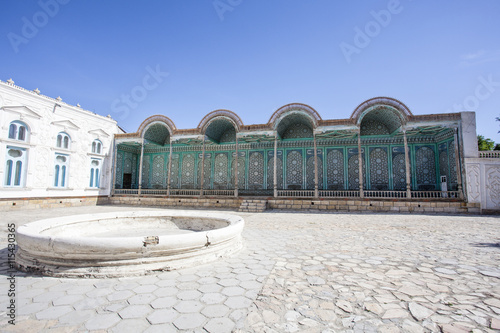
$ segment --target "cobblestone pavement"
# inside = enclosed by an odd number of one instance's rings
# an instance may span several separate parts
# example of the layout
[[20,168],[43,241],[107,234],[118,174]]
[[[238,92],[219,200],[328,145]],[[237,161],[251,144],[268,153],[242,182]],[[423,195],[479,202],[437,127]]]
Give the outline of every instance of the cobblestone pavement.
[[[237,213],[245,218],[245,248],[234,257],[198,267],[142,277],[106,279],[71,279],[31,276],[18,272],[16,278],[16,326],[9,325],[6,308],[9,301],[6,259],[6,236],[0,238],[2,253],[0,289],[0,331],[5,332],[218,332],[493,332],[500,329],[500,219],[496,217],[375,214]],[[1,234],[7,235],[6,224],[13,222],[18,226],[24,223],[46,217],[99,212],[153,209],[111,206],[99,206],[2,213]]]

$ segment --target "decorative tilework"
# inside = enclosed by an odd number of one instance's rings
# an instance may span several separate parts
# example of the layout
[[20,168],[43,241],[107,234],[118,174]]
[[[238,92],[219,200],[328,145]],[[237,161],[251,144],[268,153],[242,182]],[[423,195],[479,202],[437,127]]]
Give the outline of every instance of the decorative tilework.
[[[245,189],[245,158],[240,156],[237,160],[238,160],[238,189]],[[231,176],[231,182],[233,188],[234,186],[234,175],[236,171],[236,159],[233,159],[231,163],[231,171],[232,169]]]
[[224,189],[228,187],[228,157],[227,153],[217,153],[214,163],[214,189]]
[[290,185],[295,186],[300,186],[302,189],[303,181],[303,168],[302,163],[303,159],[302,155],[302,151],[296,150],[287,150],[286,173],[286,181],[289,188],[290,188]]
[[181,173],[181,183],[183,187],[188,188],[194,188],[194,175],[195,177],[194,170],[194,153],[183,154]]
[[180,155],[178,154],[172,154],[172,158],[171,162],[172,164],[170,172],[171,172],[170,183],[171,188],[179,188],[179,161]]
[[[349,189],[352,190],[359,190],[359,163],[358,156],[357,154],[349,157],[348,162],[348,181]],[[362,162],[362,169],[363,175],[366,175],[366,167],[364,157],[363,155]],[[363,188],[366,189],[366,176],[364,176]]]
[[136,186],[137,186],[138,179],[137,174],[138,165],[137,161],[138,159],[136,154],[132,155],[132,171],[131,169],[132,175],[132,184]]
[[[308,157],[306,164],[306,184],[307,188],[305,189],[315,189],[315,170],[314,155]],[[322,189],[322,187],[323,181],[322,183],[323,175],[322,160],[321,156],[317,155],[318,163],[318,189]]]
[[149,180],[149,173],[150,167],[149,160],[149,156],[145,156],[143,157],[142,174],[142,179],[141,184],[142,188],[148,188]]
[[123,153],[119,152],[117,153],[116,172],[116,178],[115,182],[118,186],[116,187],[121,188],[122,184],[123,176],[122,169],[123,157]]
[[235,142],[236,140],[236,132],[234,128],[231,128],[224,132],[225,133],[221,136],[220,143],[226,143]]
[[205,132],[206,136],[217,143],[224,142],[235,142],[235,130],[232,122],[228,119],[224,117],[218,117],[210,122]]
[[447,181],[451,180],[450,179],[448,172],[448,152],[447,150],[443,150],[439,152],[439,164],[440,176],[444,176],[443,175],[447,177]]
[[370,180],[371,184],[370,188],[373,190],[389,190],[389,179],[388,164],[387,153],[386,148],[372,148],[370,152]]
[[164,166],[165,162],[164,160],[164,156],[160,155],[154,157],[153,162],[153,168],[152,180],[151,185],[154,187],[163,187],[165,182],[165,177]]
[[406,190],[406,168],[405,157],[404,153],[393,154],[393,163],[392,167],[393,173],[393,186],[394,190],[402,190],[400,191]]
[[449,179],[450,189],[448,190],[456,190],[458,186],[457,181],[457,175],[456,156],[454,142],[455,141],[450,141],[448,145],[449,157],[449,172],[450,174]]
[[339,190],[344,189],[344,166],[343,149],[332,149],[328,150],[327,157],[327,189],[335,190]]
[[144,135],[144,138],[150,142],[154,143],[158,145],[163,146],[169,144],[170,136],[169,132],[167,128],[167,127],[160,123],[155,123],[150,126],[146,131]]
[[417,149],[415,154],[416,170],[416,177],[417,185],[419,190],[436,190],[436,173],[435,158],[435,154],[433,149],[427,146],[424,146]]
[[386,125],[378,121],[371,119],[367,119],[362,122],[361,127],[361,135],[388,135],[389,131]]
[[[204,168],[203,173],[203,188],[206,189],[210,189],[212,188],[211,179],[211,160],[212,154],[210,153],[205,153],[205,157],[203,161]],[[197,181],[198,187],[202,188],[201,187],[201,174],[202,158],[202,154],[198,154],[198,162],[197,177]]]
[[264,184],[264,158],[262,152],[251,152],[249,156],[248,179],[248,183],[249,189],[258,189],[256,188],[262,189]]
[[124,174],[132,173],[132,159],[130,157],[126,157],[124,161]]
[[283,139],[288,139],[307,138],[312,138],[313,136],[312,130],[308,125],[301,123],[294,123],[289,126],[284,132],[282,136]]
[[[380,134],[390,134],[397,130],[402,125],[401,120],[394,108],[383,105],[378,105],[371,108],[362,119],[361,124],[361,135],[378,135],[383,130],[379,126],[385,127],[386,132]],[[370,133],[364,134],[363,131],[370,131]],[[373,134],[371,131],[375,131],[377,133]],[[373,124],[377,124],[374,129]],[[364,128],[362,127],[367,126]]]
[[[271,153],[268,158],[267,184],[267,189],[274,189],[274,151],[272,155]],[[282,155],[282,151],[278,151],[277,164],[277,188],[279,189],[283,189],[283,168]]]

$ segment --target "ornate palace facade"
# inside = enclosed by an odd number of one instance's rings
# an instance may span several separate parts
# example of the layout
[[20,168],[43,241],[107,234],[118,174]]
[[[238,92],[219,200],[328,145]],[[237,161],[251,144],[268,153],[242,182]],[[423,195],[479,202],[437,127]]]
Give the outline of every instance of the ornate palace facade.
[[[216,110],[206,115],[195,129],[177,129],[172,120],[162,115],[152,116],[143,122],[136,133],[115,135],[116,152],[115,157],[114,193],[148,195],[227,196],[309,197],[456,198],[464,198],[464,158],[468,154],[477,154],[477,145],[475,137],[475,116],[473,112],[425,115],[415,115],[401,102],[391,98],[381,97],[368,100],[359,105],[348,119],[324,119],[310,106],[296,103],[283,106],[275,112],[265,124],[245,125],[236,113],[226,110]],[[469,129],[472,121],[474,129]]]

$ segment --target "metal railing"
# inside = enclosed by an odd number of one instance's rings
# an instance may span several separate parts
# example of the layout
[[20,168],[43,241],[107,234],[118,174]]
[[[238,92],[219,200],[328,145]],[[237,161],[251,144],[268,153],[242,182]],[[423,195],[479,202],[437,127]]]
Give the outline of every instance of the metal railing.
[[315,190],[278,190],[278,197],[314,197]]
[[[460,191],[411,191],[411,199],[460,199]],[[406,191],[391,191],[363,190],[364,198],[391,199],[409,199]],[[360,198],[360,192],[355,190],[319,190],[318,194],[320,198]],[[297,198],[301,197],[310,198],[315,198],[315,190],[278,190],[277,196],[283,198]],[[198,197],[202,195],[200,189],[170,189],[170,196],[185,196]],[[203,195],[207,196],[222,197],[234,197],[235,193],[234,189],[217,190],[209,189],[203,191]],[[141,195],[158,195],[167,196],[169,194],[167,189],[141,189]],[[114,195],[139,195],[139,189],[114,189]],[[240,195],[245,196],[241,191]]]
[[137,195],[138,193],[138,189],[115,189],[114,192],[114,194],[121,195]]
[[369,198],[406,198],[407,196],[407,192],[405,191],[381,191],[365,190],[364,193],[364,197]]
[[198,189],[170,189],[170,195],[173,196],[200,196],[200,190]]
[[220,190],[203,190],[203,195],[212,196],[234,196],[235,192],[236,191],[232,189],[230,190],[224,190],[218,189]]
[[411,193],[411,197],[414,198],[421,199],[419,198],[426,199],[457,199],[460,197],[459,193],[461,192],[457,191],[412,191]]
[[168,195],[168,190],[164,189],[141,189],[141,195]]
[[343,198],[360,197],[360,193],[359,191],[349,190],[320,190],[319,193],[319,197],[332,198]]

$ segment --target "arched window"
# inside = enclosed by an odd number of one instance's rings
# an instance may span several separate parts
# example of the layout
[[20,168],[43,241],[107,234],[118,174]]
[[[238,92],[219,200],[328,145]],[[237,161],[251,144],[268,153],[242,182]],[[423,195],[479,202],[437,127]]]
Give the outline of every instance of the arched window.
[[24,180],[26,172],[26,158],[27,152],[25,149],[14,147],[7,147],[6,165],[5,172],[5,179],[4,183],[6,187],[24,187]]
[[97,154],[101,154],[102,148],[102,144],[100,140],[96,139],[97,140],[94,140],[92,144],[92,148],[91,152]]
[[28,135],[29,133],[28,128],[26,124],[20,121],[14,121],[10,123],[9,130],[8,138],[10,139],[22,141],[28,141]]
[[66,187],[67,185],[68,173],[69,159],[67,155],[60,154],[56,154],[55,159],[55,164],[54,183],[54,187]]
[[99,188],[100,184],[100,177],[101,171],[100,173],[101,167],[101,160],[97,159],[92,159],[91,161],[90,174],[90,187],[95,188]]
[[70,149],[71,139],[69,135],[68,134],[64,132],[60,132],[57,136],[56,142],[56,146],[57,148]]

